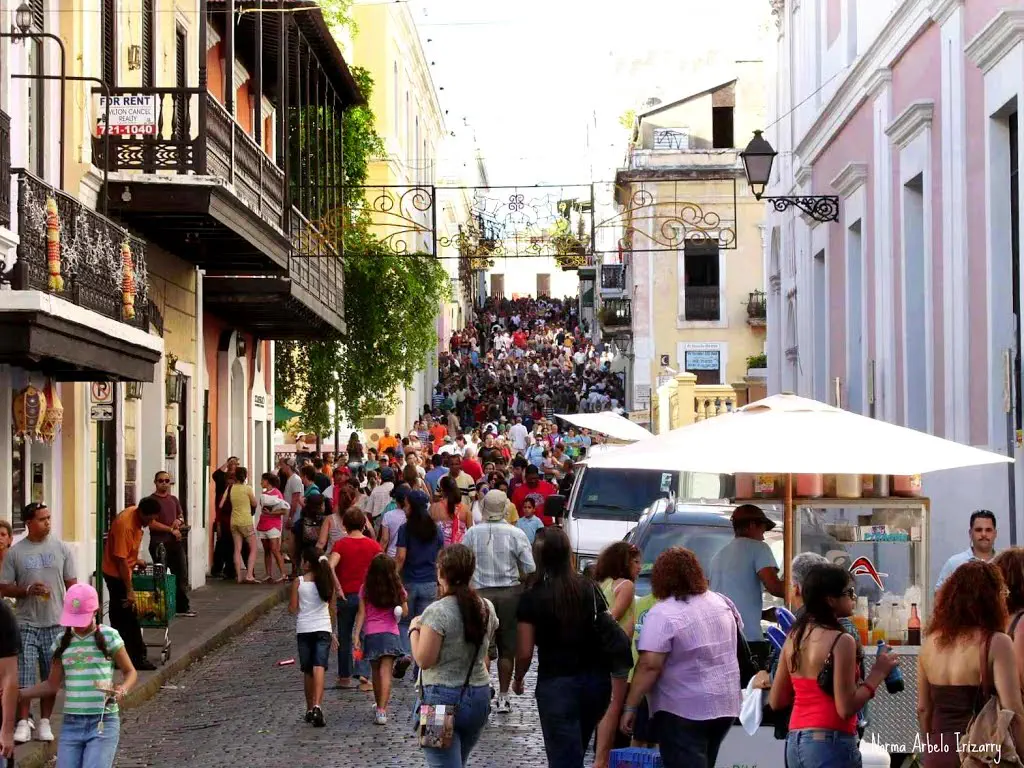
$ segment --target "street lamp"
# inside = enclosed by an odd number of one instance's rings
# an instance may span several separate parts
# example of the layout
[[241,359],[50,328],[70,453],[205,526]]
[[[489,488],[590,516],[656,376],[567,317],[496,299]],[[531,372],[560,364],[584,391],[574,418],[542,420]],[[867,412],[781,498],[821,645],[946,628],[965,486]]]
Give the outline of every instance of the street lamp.
[[756,200],[770,201],[777,212],[782,212],[794,206],[818,222],[834,222],[839,220],[839,202],[837,196],[763,196],[770,179],[771,168],[777,153],[763,136],[761,130],[756,130],[752,139],[740,156],[743,162],[746,178]]
[[32,25],[32,12],[30,7],[27,2],[22,2],[15,11],[15,23],[17,27],[22,35],[27,35]]

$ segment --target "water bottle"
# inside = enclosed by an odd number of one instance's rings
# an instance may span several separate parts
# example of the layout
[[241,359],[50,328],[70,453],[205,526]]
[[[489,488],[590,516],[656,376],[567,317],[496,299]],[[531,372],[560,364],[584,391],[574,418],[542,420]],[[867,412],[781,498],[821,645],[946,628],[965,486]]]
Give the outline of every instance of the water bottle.
[[[885,680],[886,689],[890,695],[904,691],[904,680],[900,669],[897,665],[889,673]],[[877,645],[878,653],[891,651],[884,641],[879,640]]]

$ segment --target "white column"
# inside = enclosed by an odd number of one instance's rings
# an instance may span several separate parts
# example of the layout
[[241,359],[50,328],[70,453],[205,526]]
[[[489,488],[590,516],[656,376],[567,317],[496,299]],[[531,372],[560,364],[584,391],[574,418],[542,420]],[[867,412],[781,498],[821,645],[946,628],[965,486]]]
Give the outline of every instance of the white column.
[[885,73],[878,78],[877,93],[873,106],[873,123],[874,171],[872,175],[873,191],[873,238],[875,349],[875,379],[873,383],[876,404],[875,417],[892,422],[896,419],[896,381],[894,277],[891,223],[893,219],[892,190],[892,154],[890,142],[885,132],[890,120],[891,86],[891,75]]

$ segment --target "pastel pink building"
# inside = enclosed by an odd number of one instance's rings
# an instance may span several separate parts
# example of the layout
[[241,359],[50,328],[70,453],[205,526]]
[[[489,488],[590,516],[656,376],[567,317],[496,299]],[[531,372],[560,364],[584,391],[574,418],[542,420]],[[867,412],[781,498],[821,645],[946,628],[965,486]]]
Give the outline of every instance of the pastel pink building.
[[[768,195],[838,195],[840,222],[818,224],[796,212],[770,213],[766,226],[770,391],[793,391],[899,424],[1021,457],[1017,436],[1022,427],[1021,378],[1021,213],[1018,111],[1024,104],[1024,4],[1019,0],[770,0],[780,30],[772,123],[765,135],[779,153]],[[1014,470],[1004,466],[926,477],[926,488],[934,503],[931,569],[935,573],[949,554],[965,548],[968,513],[977,508],[993,509],[1000,521],[998,545],[1009,545],[1012,509],[1019,523],[1024,505],[1024,462]],[[1011,503],[1011,479],[1015,479],[1016,499]]]

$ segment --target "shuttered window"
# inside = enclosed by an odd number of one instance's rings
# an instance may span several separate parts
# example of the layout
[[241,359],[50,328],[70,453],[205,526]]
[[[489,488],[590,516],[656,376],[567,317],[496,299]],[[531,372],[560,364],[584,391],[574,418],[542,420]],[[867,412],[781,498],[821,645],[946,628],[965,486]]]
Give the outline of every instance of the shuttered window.
[[113,88],[117,86],[116,51],[117,23],[116,14],[116,0],[101,0],[102,66],[102,78],[105,84]]
[[32,25],[35,30],[42,31],[44,30],[44,5],[43,0],[30,0],[29,6],[30,8],[32,20]]
[[[183,89],[187,87],[187,38],[185,30],[177,25],[175,40],[175,85],[177,89]],[[174,135],[176,140],[184,140],[188,138],[186,128],[186,111],[188,107],[188,100],[182,97],[174,99]]]
[[154,25],[155,21],[154,8],[154,0],[143,0],[142,17],[142,38],[141,55],[142,83],[144,87],[152,87],[154,83]]

